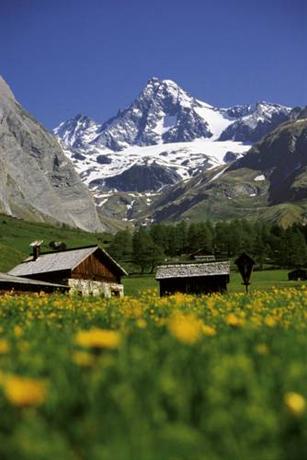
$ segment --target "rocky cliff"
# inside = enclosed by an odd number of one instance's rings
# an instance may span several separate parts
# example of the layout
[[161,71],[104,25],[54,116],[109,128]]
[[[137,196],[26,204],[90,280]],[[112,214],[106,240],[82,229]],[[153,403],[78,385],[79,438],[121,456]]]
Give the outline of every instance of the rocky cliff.
[[6,82],[0,76],[0,212],[21,218],[52,223],[60,223],[90,231],[100,231],[104,229],[100,221],[93,201],[88,190],[79,177],[70,161],[64,154],[56,139],[41,125],[18,103]]

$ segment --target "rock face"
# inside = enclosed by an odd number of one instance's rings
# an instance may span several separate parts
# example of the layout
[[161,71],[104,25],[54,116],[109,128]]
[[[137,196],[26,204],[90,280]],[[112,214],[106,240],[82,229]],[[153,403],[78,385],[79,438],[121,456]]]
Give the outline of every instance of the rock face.
[[52,223],[61,223],[89,231],[100,231],[104,229],[98,217],[94,203],[86,187],[81,181],[69,159],[64,154],[56,139],[29,114],[22,107],[17,101],[5,81],[0,76],[0,211],[16,217]]
[[244,156],[231,164],[200,173],[188,181],[171,186],[151,204],[144,216],[155,221],[169,221],[185,219],[198,220],[209,218],[217,220],[235,218],[251,218],[278,222],[285,226],[295,222],[307,222],[307,112],[306,108],[302,110],[296,109],[291,114],[291,121],[282,124],[256,144]]
[[[147,165],[134,165],[117,176],[104,179],[105,183],[104,185],[110,188],[127,192],[133,189],[137,192],[147,192],[158,191],[166,185],[177,183],[180,178],[176,172],[172,168],[167,169],[162,167],[154,162]],[[99,185],[99,178],[97,182],[93,181],[93,186]]]
[[270,183],[269,194],[269,200],[271,204],[281,203],[287,201],[299,201],[307,198],[307,109],[300,111],[292,121],[284,124],[268,135],[248,152],[244,158],[240,159],[231,166],[229,170],[236,170],[242,168],[246,168],[261,171]]
[[271,104],[264,102],[259,102],[254,107],[250,105],[239,119],[227,127],[220,137],[220,141],[229,140],[240,141],[253,144],[258,141],[269,132],[276,128],[279,125],[289,119],[290,109],[276,104]]

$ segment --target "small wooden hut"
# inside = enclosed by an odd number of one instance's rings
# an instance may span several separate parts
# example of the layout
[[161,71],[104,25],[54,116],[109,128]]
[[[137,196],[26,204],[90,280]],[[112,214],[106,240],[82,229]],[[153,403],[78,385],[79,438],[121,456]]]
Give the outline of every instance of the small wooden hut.
[[307,280],[307,270],[303,269],[296,269],[288,273],[288,280],[290,281],[294,280],[295,281],[303,280]]
[[192,294],[206,294],[216,292],[225,292],[227,289],[227,283],[229,282],[230,266],[230,262],[214,262],[210,263],[192,263],[165,265],[162,265],[157,268],[156,279],[160,285],[160,294],[161,296],[173,294],[177,292]]

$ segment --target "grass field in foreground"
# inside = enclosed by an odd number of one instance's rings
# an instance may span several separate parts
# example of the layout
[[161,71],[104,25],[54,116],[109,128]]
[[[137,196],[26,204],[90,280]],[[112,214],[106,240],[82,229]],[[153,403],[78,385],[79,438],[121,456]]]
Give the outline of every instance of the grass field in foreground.
[[[252,291],[257,290],[265,290],[274,287],[282,288],[287,287],[294,287],[302,285],[304,283],[292,281],[288,281],[288,274],[289,270],[266,270],[264,271],[256,271],[252,274],[250,290]],[[154,277],[154,275],[147,275],[143,276],[130,276],[123,279],[125,290],[125,294],[129,296],[138,296],[143,290],[152,289],[156,292],[158,292],[159,286]],[[230,282],[228,286],[228,291],[231,292],[243,291],[246,289],[242,286],[242,282],[240,274],[236,272],[232,272],[230,278]]]
[[147,293],[139,298],[110,299],[39,295],[0,298],[0,460],[240,460],[302,460],[307,458],[307,369],[306,362],[307,340],[307,289],[262,290],[248,296],[241,293],[204,297],[177,295],[163,298]]

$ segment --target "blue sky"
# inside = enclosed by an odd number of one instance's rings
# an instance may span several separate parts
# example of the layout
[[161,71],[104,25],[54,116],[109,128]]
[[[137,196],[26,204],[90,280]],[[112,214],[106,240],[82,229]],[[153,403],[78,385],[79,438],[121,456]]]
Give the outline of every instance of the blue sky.
[[50,128],[80,112],[88,115],[99,121],[105,120],[130,103],[152,76],[173,79],[195,96],[213,105],[222,106],[266,100],[293,106],[307,104],[307,9],[306,0],[69,0],[0,0],[0,36],[1,74],[11,86],[18,100],[44,124]]

